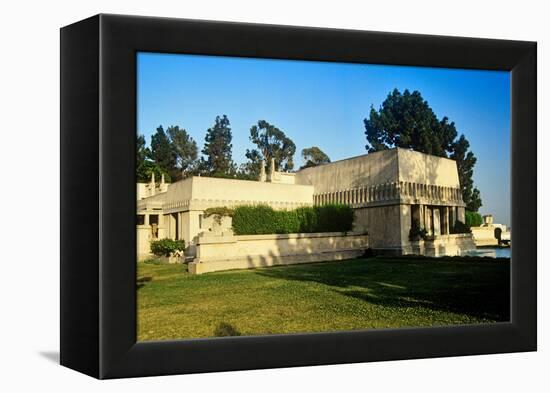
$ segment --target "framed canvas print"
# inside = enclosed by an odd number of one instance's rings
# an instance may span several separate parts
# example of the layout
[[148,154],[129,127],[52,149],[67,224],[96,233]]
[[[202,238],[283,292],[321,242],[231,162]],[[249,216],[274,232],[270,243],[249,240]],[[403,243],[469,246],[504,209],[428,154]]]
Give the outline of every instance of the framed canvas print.
[[536,43],[527,42],[108,15],[99,15],[61,28],[61,364],[97,378],[109,378],[527,351],[536,351]]

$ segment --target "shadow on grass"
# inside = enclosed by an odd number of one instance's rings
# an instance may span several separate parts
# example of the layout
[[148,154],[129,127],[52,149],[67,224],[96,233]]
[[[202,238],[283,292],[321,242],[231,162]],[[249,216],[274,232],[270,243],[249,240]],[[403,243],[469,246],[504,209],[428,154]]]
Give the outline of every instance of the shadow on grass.
[[230,324],[225,322],[220,322],[214,331],[214,336],[218,337],[235,336],[240,336],[241,334],[235,327]]
[[407,309],[420,307],[436,311],[451,312],[494,321],[510,321],[510,264],[506,261],[472,261],[461,260],[445,261],[429,259],[415,260],[410,258],[402,259],[371,258],[339,262],[288,266],[257,270],[256,274],[280,279],[315,283],[330,287],[335,293],[385,307]]
[[145,276],[137,279],[137,290],[138,290],[144,287],[148,282],[152,281],[152,277],[150,276]]

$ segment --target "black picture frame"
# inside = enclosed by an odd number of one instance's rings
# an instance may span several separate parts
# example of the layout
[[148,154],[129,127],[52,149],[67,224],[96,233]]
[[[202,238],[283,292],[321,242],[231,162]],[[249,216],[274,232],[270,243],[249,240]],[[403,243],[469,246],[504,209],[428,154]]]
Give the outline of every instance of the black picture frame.
[[[128,16],[104,14],[61,28],[61,364],[97,378],[110,378],[298,366],[526,351],[537,349],[536,246],[537,199],[536,194],[536,42],[527,42],[294,27]],[[154,342],[136,342],[136,242],[135,219],[136,57],[138,51],[401,65],[511,71],[511,187],[513,238],[511,278],[511,322],[479,325],[243,337],[230,337]]]

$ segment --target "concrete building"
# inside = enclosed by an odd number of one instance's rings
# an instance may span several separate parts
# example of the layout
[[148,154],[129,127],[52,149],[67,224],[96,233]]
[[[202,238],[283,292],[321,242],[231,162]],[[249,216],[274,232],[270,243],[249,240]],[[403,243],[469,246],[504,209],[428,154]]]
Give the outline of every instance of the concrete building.
[[493,216],[491,215],[483,215],[483,222],[481,226],[471,228],[475,243],[477,247],[490,246],[510,245],[510,230],[503,224],[494,223]]
[[[470,234],[451,234],[456,220],[465,221],[465,210],[461,195],[457,169],[455,161],[399,148],[395,148],[300,170],[295,173],[276,172],[273,162],[268,175],[263,169],[258,181],[251,181],[202,177],[193,177],[168,185],[161,181],[160,185],[154,184],[154,179],[148,184],[138,184],[138,227],[138,257],[143,258],[149,254],[149,240],[164,237],[183,239],[190,247],[188,254],[193,255],[201,233],[211,231],[211,225],[204,218],[204,210],[211,207],[265,204],[277,209],[287,209],[305,206],[338,203],[349,205],[355,209],[354,234],[368,234],[369,247],[382,252],[399,254],[456,255],[475,247]],[[409,241],[409,232],[414,221],[427,230],[429,236],[426,240]]]

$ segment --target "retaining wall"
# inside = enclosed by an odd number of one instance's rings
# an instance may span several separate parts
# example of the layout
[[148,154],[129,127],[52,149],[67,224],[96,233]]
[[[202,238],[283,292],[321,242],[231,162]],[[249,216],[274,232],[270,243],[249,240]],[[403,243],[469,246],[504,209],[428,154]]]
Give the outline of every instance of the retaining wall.
[[349,259],[361,256],[368,247],[368,236],[363,234],[348,234],[337,232],[329,233],[293,234],[249,235],[236,236],[232,235],[210,235],[204,234],[199,236],[196,251],[196,257],[193,262],[188,265],[190,273],[195,274],[224,270],[252,268],[258,267]]

